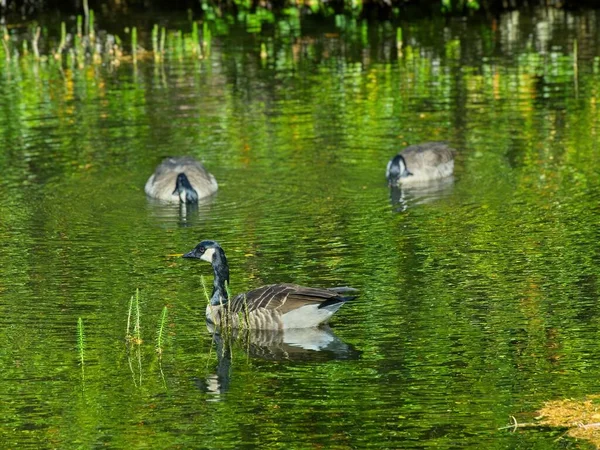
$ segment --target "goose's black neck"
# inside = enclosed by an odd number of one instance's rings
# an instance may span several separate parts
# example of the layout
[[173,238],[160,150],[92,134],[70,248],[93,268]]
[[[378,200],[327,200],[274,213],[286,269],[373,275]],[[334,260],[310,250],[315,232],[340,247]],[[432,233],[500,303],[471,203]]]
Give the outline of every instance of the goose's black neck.
[[403,178],[412,175],[409,171],[407,167],[406,162],[404,158],[400,153],[394,157],[390,166],[389,173],[389,177],[394,179]]
[[212,266],[214,271],[213,290],[210,302],[213,305],[218,305],[228,303],[228,295],[226,285],[226,283],[229,284],[229,269],[226,257],[224,252],[220,247],[216,247],[212,259]]
[[182,172],[178,174],[176,181],[176,187],[173,194],[179,196],[182,203],[197,203],[198,199],[198,194],[191,184],[185,173]]

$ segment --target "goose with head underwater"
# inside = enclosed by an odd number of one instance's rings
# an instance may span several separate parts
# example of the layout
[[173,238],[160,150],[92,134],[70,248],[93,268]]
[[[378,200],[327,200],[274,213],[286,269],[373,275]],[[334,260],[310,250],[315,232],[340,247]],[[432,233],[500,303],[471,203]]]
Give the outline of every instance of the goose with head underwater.
[[386,177],[390,186],[410,185],[416,183],[423,183],[447,177],[452,175],[454,168],[454,156],[455,150],[451,148],[444,142],[428,142],[407,147],[391,159],[388,163],[386,171]]
[[266,285],[235,296],[229,299],[225,284],[229,282],[229,268],[225,254],[220,245],[214,241],[206,240],[201,242],[191,251],[183,255],[184,258],[200,259],[211,263],[214,271],[213,291],[206,309],[206,318],[209,323],[220,326],[226,323],[233,328],[244,328],[270,330],[277,330],[316,327],[325,322],[347,301],[357,297],[356,290],[348,287],[328,288],[329,289],[305,287],[293,284],[278,284]]
[[214,176],[206,170],[202,164],[192,157],[188,156],[182,157],[168,157],[164,159],[147,181],[145,187],[145,191],[148,196],[161,200],[174,203],[197,203],[199,199],[210,196],[217,191],[218,185]]

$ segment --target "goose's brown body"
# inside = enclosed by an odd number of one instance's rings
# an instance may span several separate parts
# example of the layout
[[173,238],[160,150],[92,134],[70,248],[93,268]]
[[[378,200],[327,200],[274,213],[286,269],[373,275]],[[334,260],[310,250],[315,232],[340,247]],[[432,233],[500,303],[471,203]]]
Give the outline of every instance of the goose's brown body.
[[218,189],[218,185],[214,176],[206,170],[202,164],[192,157],[186,156],[182,157],[169,157],[164,159],[147,181],[145,187],[145,191],[148,196],[169,202],[180,203],[180,198],[178,194],[174,193],[177,178],[180,173],[184,173],[197,194],[199,198],[207,197],[215,193]]
[[[443,178],[452,175],[454,168],[454,155],[455,151],[444,142],[428,142],[407,147],[398,154],[404,159],[406,169],[411,175],[401,177],[397,179],[397,184],[403,184],[420,183]],[[390,168],[391,160],[388,166],[388,174]]]
[[223,305],[208,305],[206,309],[206,317],[209,322],[220,325],[229,320],[228,325],[234,328],[245,327],[253,329],[276,330],[295,328],[313,327],[323,323],[337,311],[348,298],[342,296],[336,289],[325,289],[306,287],[293,284],[274,284],[261,287],[236,296]]

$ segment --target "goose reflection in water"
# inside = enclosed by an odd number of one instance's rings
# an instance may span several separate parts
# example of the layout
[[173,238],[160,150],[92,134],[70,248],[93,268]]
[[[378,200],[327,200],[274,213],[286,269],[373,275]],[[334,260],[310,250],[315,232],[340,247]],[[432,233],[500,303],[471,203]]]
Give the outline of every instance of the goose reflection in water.
[[236,345],[251,357],[275,361],[288,361],[321,362],[332,360],[345,360],[358,359],[362,353],[351,345],[345,343],[333,334],[332,330],[327,326],[316,328],[290,329],[278,331],[264,330],[238,330],[234,329],[229,332],[215,331],[213,324],[207,324],[208,331],[212,334],[218,360],[216,372],[209,375],[203,380],[197,378],[196,383],[202,391],[215,395],[214,400],[219,400],[218,396],[227,392],[230,386],[231,378],[232,348]]
[[453,190],[454,182],[454,177],[451,176],[441,179],[422,182],[409,185],[394,186],[390,187],[390,197],[392,205],[396,211],[400,212],[405,211],[409,208],[419,205],[427,204],[449,196]]
[[175,225],[186,227],[200,223],[207,217],[209,217],[209,212],[216,195],[210,197],[200,199],[195,203],[187,203],[171,204],[163,201],[148,197],[147,199],[148,211],[152,218],[161,225],[168,227]]

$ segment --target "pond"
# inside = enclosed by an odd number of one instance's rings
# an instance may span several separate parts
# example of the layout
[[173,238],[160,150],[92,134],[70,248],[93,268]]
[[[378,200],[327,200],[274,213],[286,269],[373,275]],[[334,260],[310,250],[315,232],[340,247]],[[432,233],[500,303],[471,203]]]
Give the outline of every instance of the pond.
[[[600,309],[598,305],[600,243],[600,52],[597,34],[599,11],[569,12],[551,9],[506,13],[495,19],[425,19],[402,22],[403,46],[398,53],[395,26],[362,23],[305,25],[299,33],[231,31],[213,36],[210,53],[202,59],[186,55],[114,65],[63,66],[47,61],[0,60],[0,170],[0,367],[0,440],[6,448],[383,448],[561,448],[582,445],[548,430],[501,431],[513,415],[530,421],[545,400],[586,395],[600,391]],[[211,266],[179,257],[203,239],[217,239],[228,255],[233,293],[270,283],[290,282],[319,287],[354,286],[361,296],[342,307],[326,329],[280,337],[258,332],[214,340],[203,319],[206,302],[202,281],[211,284]],[[190,154],[202,160],[219,182],[218,194],[197,208],[155,204],[145,197],[144,183],[164,156]],[[427,192],[389,190],[384,177],[387,161],[405,145],[443,139],[458,151],[453,182]],[[130,318],[130,298],[138,296],[140,342],[126,342],[127,327],[137,321],[136,306]]]

